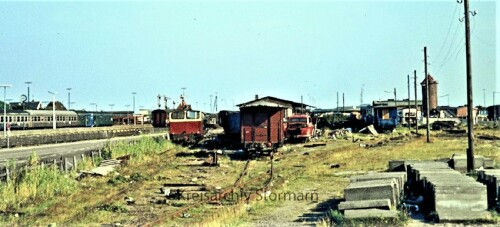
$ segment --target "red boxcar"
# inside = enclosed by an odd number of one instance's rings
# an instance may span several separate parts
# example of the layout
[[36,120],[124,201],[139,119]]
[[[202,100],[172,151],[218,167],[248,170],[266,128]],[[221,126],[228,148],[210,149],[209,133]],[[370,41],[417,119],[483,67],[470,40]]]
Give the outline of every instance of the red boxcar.
[[199,111],[189,110],[175,110],[169,113],[169,123],[171,140],[175,141],[190,142],[194,142],[198,141],[202,139],[204,133],[203,120],[203,113]]
[[166,127],[167,113],[165,110],[161,109],[155,109],[157,110],[153,110],[151,114],[152,116],[152,123],[153,127],[158,128],[164,128]]
[[247,107],[241,107],[241,141],[244,147],[249,150],[275,149],[278,147],[283,145],[284,139],[284,121],[286,109],[281,107],[259,106],[249,106]]

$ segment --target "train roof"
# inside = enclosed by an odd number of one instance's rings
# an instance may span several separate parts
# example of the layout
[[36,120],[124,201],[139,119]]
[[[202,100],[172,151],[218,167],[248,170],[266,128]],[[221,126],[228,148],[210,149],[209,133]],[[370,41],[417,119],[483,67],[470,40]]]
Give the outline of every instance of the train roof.
[[[51,110],[24,110],[31,115],[40,115],[49,116],[53,115],[53,111]],[[76,112],[72,111],[56,110],[55,112],[57,116],[72,116],[76,115]]]

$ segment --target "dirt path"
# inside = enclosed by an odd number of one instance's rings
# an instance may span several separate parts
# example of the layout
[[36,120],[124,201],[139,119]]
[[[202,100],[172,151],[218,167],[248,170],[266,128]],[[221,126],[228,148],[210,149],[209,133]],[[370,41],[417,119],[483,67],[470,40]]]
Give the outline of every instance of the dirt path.
[[[301,193],[304,195],[311,194],[319,195],[317,200],[285,200],[277,207],[269,208],[269,211],[263,214],[251,215],[248,221],[244,226],[313,226],[324,218],[325,213],[333,206],[334,206],[337,200],[333,199],[335,195],[334,193],[329,193],[324,186],[323,189],[313,187],[309,188],[305,188]],[[328,182],[316,182],[312,185],[323,185],[328,184]]]

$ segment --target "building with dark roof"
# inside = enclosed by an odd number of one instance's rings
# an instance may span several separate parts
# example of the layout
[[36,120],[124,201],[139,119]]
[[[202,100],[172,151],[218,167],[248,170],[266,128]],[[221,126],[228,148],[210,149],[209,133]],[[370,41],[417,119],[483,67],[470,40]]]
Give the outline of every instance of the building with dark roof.
[[42,102],[36,101],[33,101],[29,102],[11,102],[12,108],[14,110],[39,110],[43,109]]
[[304,113],[309,112],[309,108],[314,108],[313,106],[306,104],[278,98],[270,96],[265,96],[267,97],[260,98],[256,95],[254,100],[240,104],[236,105],[241,108],[250,107],[259,107],[257,106],[266,107],[272,107],[283,108],[287,110],[287,115],[285,116],[290,116],[297,113]]

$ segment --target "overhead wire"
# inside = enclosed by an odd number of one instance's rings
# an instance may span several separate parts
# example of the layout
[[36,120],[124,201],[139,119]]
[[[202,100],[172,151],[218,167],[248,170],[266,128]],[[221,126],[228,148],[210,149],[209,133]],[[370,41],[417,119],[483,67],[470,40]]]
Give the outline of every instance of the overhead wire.
[[449,61],[451,56],[454,49],[456,50],[459,47],[455,47],[460,44],[458,43],[457,45],[456,42],[459,28],[461,23],[460,24],[459,20],[455,19],[456,20],[452,20],[456,23],[452,41],[449,43],[448,50],[445,56],[439,65],[439,67],[435,74],[437,74],[440,72],[444,65],[446,65]]
[[455,20],[458,9],[458,4],[454,5],[456,6],[451,18],[450,22],[446,35],[445,39],[444,39],[442,44],[440,48],[437,56],[436,59],[440,59],[438,58],[440,57],[442,52],[445,45],[448,40],[449,36],[453,23]]
[[[466,36],[464,36],[461,42],[462,43],[463,43],[463,44],[457,53],[456,56],[455,60],[457,59],[459,54],[463,52],[461,51],[465,50],[463,49],[465,45],[465,43],[462,42],[464,41],[465,37]],[[473,23],[473,26],[470,33],[473,34],[474,34],[475,26],[476,24],[474,19],[472,19]]]

